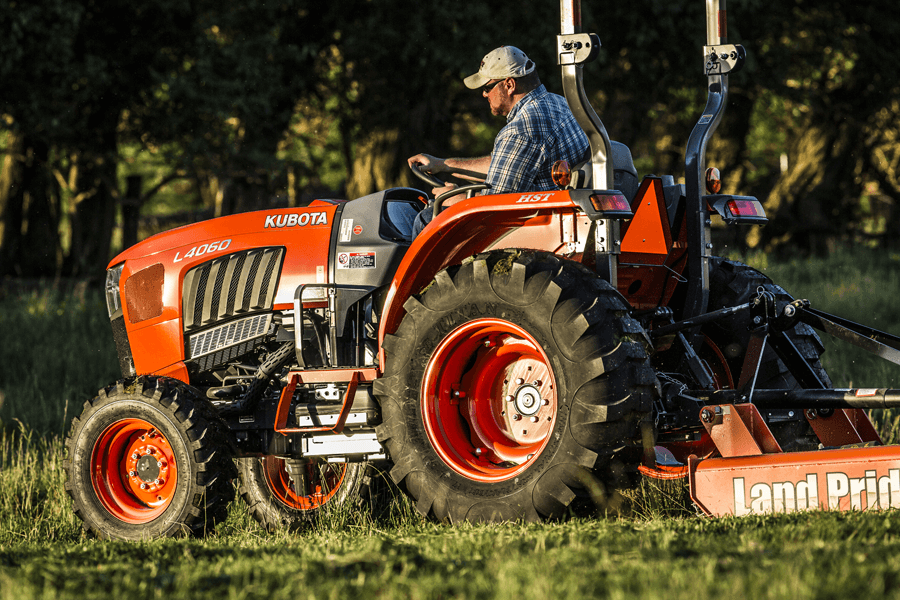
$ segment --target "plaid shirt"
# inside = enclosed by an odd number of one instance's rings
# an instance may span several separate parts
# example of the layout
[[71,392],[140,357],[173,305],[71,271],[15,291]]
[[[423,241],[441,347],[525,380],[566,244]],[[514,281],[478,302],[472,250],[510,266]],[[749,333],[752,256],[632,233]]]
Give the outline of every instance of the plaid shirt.
[[496,137],[486,181],[493,187],[484,193],[493,194],[557,189],[551,178],[551,166],[558,160],[567,160],[573,167],[584,159],[589,149],[588,138],[576,121],[564,98],[548,92],[543,84],[517,101],[507,117],[507,124]]

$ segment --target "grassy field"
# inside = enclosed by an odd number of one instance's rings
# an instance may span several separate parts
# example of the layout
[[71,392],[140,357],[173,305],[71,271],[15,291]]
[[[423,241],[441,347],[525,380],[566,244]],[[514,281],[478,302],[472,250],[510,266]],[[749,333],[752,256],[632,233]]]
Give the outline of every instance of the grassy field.
[[[228,520],[203,540],[173,540],[139,543],[100,542],[84,536],[63,489],[62,434],[84,400],[119,374],[101,295],[85,289],[55,290],[44,287],[36,291],[0,293],[0,599],[139,597],[145,598],[580,598],[840,598],[849,596],[900,597],[900,512],[857,514],[796,514],[779,516],[711,519],[696,516],[685,500],[683,487],[645,487],[632,496],[627,515],[547,524],[448,527],[421,520],[405,499],[396,497],[386,513],[377,517],[340,511],[328,515],[314,529],[294,534],[266,534],[253,522],[241,502],[233,504]],[[900,326],[896,297],[900,289],[900,257],[857,250],[821,260],[782,264],[755,255],[745,259],[799,297],[808,297],[817,308],[899,334]],[[838,387],[851,385],[900,387],[900,368],[826,340],[825,365]],[[898,416],[878,415],[887,435],[897,439]]]

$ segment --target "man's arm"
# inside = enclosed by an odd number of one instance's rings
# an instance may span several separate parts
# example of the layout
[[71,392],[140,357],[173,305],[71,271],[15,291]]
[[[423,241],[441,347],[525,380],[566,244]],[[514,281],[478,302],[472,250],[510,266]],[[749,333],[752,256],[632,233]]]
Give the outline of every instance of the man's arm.
[[458,174],[455,176],[477,182],[483,181],[491,162],[491,155],[481,157],[469,158],[453,158],[443,159],[425,154],[418,154],[407,159],[408,163],[411,168],[416,168],[416,166],[429,173],[436,174],[444,172],[448,172],[452,169],[461,169],[475,173],[481,174],[481,176]]

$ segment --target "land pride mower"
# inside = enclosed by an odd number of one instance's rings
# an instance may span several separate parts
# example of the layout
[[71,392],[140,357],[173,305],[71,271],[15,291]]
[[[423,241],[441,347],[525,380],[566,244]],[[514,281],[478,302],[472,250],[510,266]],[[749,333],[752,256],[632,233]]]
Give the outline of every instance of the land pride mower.
[[[153,236],[115,257],[107,271],[106,298],[123,377],[86,403],[67,438],[66,486],[87,529],[102,537],[134,539],[203,532],[223,518],[237,486],[255,518],[269,529],[302,525],[331,506],[359,505],[377,469],[411,497],[420,513],[445,522],[540,520],[611,498],[616,488],[643,477],[688,478],[691,498],[706,515],[900,507],[900,447],[883,446],[864,409],[898,406],[900,389],[834,389],[819,360],[823,347],[814,327],[900,363],[900,338],[817,311],[806,300],[795,300],[759,271],[712,254],[711,218],[730,225],[766,223],[764,210],[756,198],[721,194],[718,172],[705,166],[705,149],[726,108],[729,74],[742,66],[746,52],[726,40],[725,0],[706,0],[707,41],[697,59],[708,82],[708,101],[687,143],[683,185],[670,176],[637,177],[628,148],[611,141],[582,88],[583,65],[599,53],[599,38],[581,31],[579,0],[562,0],[557,48],[565,96],[591,143],[586,165],[555,165],[559,190],[474,196],[446,208],[417,189],[394,188],[349,201],[320,199],[303,208],[273,209],[218,218]],[[413,218],[427,205],[435,218],[413,239]]]

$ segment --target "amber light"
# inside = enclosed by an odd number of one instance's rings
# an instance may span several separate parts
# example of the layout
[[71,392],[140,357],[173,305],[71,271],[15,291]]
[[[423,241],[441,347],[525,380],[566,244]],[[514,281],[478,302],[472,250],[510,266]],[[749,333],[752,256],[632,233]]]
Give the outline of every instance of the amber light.
[[551,174],[553,182],[558,188],[563,189],[567,187],[571,181],[571,169],[569,163],[564,160],[558,160],[553,164]]
[[733,200],[735,199],[727,201],[726,206],[731,214],[737,217],[766,217],[765,213],[761,206],[758,202],[747,200]]
[[595,194],[590,196],[591,202],[594,208],[600,212],[626,212],[631,213],[631,208],[623,194]]
[[718,194],[722,188],[722,184],[719,169],[712,167],[707,169],[705,178],[707,191],[711,194]]

